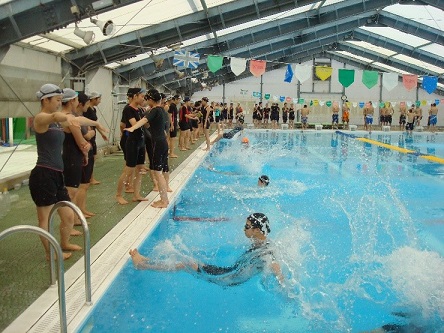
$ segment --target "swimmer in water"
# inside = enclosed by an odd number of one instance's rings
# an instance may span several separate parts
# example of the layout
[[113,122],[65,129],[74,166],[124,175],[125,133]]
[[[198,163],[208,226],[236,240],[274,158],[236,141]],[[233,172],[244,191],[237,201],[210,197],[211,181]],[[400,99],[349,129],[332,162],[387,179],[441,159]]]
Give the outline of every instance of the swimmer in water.
[[258,179],[258,181],[257,185],[260,187],[264,187],[268,186],[270,181],[269,177],[265,175],[261,175]]
[[273,272],[282,287],[284,284],[284,278],[282,274],[281,269],[275,258],[270,244],[267,240],[267,236],[270,231],[269,220],[263,213],[255,213],[248,216],[244,228],[245,236],[252,241],[250,248],[244,253],[240,257],[232,266],[224,267],[195,262],[176,263],[173,267],[153,262],[151,259],[142,256],[137,249],[130,250],[130,254],[135,268],[141,270],[157,270],[164,271],[191,270],[211,282],[224,286],[231,286],[238,285],[248,280],[255,275],[268,268]]

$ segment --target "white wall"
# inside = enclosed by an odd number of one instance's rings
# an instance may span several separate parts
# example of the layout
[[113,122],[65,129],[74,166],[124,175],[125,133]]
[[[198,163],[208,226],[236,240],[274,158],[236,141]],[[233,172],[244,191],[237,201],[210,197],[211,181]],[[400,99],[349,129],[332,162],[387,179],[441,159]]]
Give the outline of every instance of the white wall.
[[[308,105],[313,98],[322,101],[337,101],[340,105],[343,88],[338,79],[338,68],[344,68],[344,64],[336,61],[332,61],[333,73],[331,78],[331,88],[328,87],[330,83],[315,81],[315,93],[311,93],[313,86],[313,80],[309,79],[301,84],[301,96]],[[225,89],[226,102],[239,102],[249,111],[250,117],[252,108],[260,99],[252,96],[253,92],[260,92],[260,79],[252,76],[238,81],[226,84]],[[294,77],[291,83],[284,82],[286,67],[263,74],[263,94],[268,94],[272,96],[268,102],[273,102],[273,96],[297,97],[297,81]],[[362,70],[346,65],[346,69],[355,69],[355,82],[345,90],[345,94],[351,103],[372,101],[375,106],[379,105],[380,95],[380,83],[369,90],[362,82]],[[398,111],[400,102],[416,102],[416,89],[407,92],[400,81],[398,86],[389,92],[382,87],[382,100],[392,102],[395,106],[395,114],[393,123],[397,124],[399,120]],[[311,107],[310,122],[331,123],[331,107],[317,105]],[[211,91],[207,90],[196,92],[192,97],[193,101],[206,96],[213,101],[222,101],[223,90],[222,85],[213,87]],[[429,94],[421,88],[418,88],[418,100],[427,101],[426,105],[421,106],[426,116],[430,105],[436,99],[442,100],[444,97],[436,94]],[[363,125],[362,109],[357,105],[355,108],[352,104],[350,115],[352,124]],[[444,126],[444,115],[441,115],[444,108],[444,102],[437,106],[440,112],[438,116],[438,126]],[[241,90],[248,90],[246,95],[241,95]],[[379,108],[375,108],[375,114],[379,115]],[[252,118],[247,117],[245,121],[250,122]],[[304,65],[312,65],[312,62],[308,62]],[[333,93],[319,93],[329,91]],[[427,120],[423,119],[424,126]],[[267,102],[264,98],[263,103]]]
[[46,83],[52,83],[60,85],[62,80],[61,69],[61,58],[56,56],[25,48],[20,47],[12,44],[5,56],[0,62],[0,118],[13,117],[31,117],[40,111],[40,104],[35,95],[41,86]]

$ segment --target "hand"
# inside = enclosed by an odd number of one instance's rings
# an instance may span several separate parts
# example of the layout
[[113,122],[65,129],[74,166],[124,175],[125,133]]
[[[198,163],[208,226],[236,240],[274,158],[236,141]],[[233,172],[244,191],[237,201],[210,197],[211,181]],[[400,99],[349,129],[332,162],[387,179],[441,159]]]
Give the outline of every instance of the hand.
[[103,136],[104,134],[109,132],[109,130],[104,127],[99,122],[96,127],[99,132],[100,132]]
[[88,155],[84,155],[83,158],[82,166],[84,166],[88,165]]

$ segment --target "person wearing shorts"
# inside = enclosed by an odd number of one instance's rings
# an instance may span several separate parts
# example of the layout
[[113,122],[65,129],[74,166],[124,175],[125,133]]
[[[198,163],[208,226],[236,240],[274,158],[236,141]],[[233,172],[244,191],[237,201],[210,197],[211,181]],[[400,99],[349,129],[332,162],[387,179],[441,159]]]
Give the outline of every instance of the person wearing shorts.
[[161,104],[161,94],[155,89],[150,89],[146,95],[150,111],[145,113],[143,118],[138,121],[129,128],[124,129],[131,133],[135,132],[149,122],[153,145],[153,162],[150,166],[150,168],[153,172],[157,182],[160,198],[160,200],[154,202],[150,205],[156,208],[166,208],[169,203],[167,192],[171,192],[171,190],[168,186],[169,178],[168,155],[168,146],[166,136],[166,124],[170,122]]
[[[143,198],[140,193],[142,169],[143,169],[145,160],[145,140],[143,131],[141,128],[129,134],[126,140],[125,151],[125,166],[123,171],[119,178],[117,185],[117,191],[115,196],[116,200],[119,204],[124,205],[128,203],[123,197],[122,193],[127,181],[129,180],[134,173],[134,178],[133,187],[134,189],[132,201],[146,201],[147,199]],[[130,103],[123,109],[123,118],[125,121],[125,128],[129,128],[140,120],[142,116],[139,108],[143,105],[145,90],[141,88],[129,88],[126,96],[130,99]]]
[[[92,121],[83,117],[76,118],[71,115],[65,114],[59,111],[62,101],[63,91],[57,86],[53,84],[44,84],[36,94],[37,98],[40,100],[41,108],[40,112],[35,116],[33,125],[36,134],[37,154],[37,162],[35,167],[31,172],[29,180],[29,187],[31,196],[36,206],[39,227],[48,231],[48,227],[49,215],[54,205],[60,201],[71,201],[64,183],[63,170],[64,168],[62,154],[63,143],[65,135],[63,129],[68,127],[73,124],[77,126],[82,125],[101,126],[96,121]],[[61,219],[60,230],[60,244],[62,249],[69,252],[63,254],[63,259],[68,259],[71,255],[71,251],[78,251],[82,249],[80,246],[70,243],[70,238],[74,223],[74,213],[70,207],[61,207],[57,211]],[[41,236],[41,240],[45,250],[47,260],[49,260],[49,242]]]

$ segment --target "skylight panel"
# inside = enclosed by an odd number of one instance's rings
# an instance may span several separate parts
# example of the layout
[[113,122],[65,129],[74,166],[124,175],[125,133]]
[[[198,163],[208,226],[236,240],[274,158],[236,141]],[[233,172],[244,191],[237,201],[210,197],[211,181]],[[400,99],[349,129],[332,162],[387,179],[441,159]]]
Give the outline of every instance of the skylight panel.
[[117,68],[121,66],[121,64],[116,62],[111,62],[113,63],[106,64],[104,67],[108,68],[112,70]]
[[391,66],[378,62],[374,62],[373,65],[386,70],[389,72],[392,72],[400,74],[412,74],[408,72],[407,72]]
[[422,61],[416,59],[405,55],[399,54],[395,56],[392,58],[400,60],[406,63],[407,63],[420,67],[438,74],[444,74],[444,69]]
[[397,4],[395,5],[389,6],[383,9],[386,11],[429,26],[444,31],[444,11],[438,9],[431,6],[409,5],[401,5]]
[[404,43],[413,47],[418,47],[422,45],[427,44],[429,41],[416,36],[399,31],[399,30],[388,27],[366,27],[364,26],[359,28],[382,36],[396,41]]
[[420,49],[442,57],[444,57],[444,46],[434,43],[427,45],[420,48]]
[[360,41],[347,41],[344,43],[349,43],[364,49],[373,51],[382,55],[388,57],[395,55],[397,53],[390,50],[380,47],[376,46],[366,42]]
[[371,63],[373,61],[369,59],[361,56],[355,55],[349,52],[345,51],[335,51],[335,53],[337,53],[352,59],[355,59],[361,62],[367,63]]

